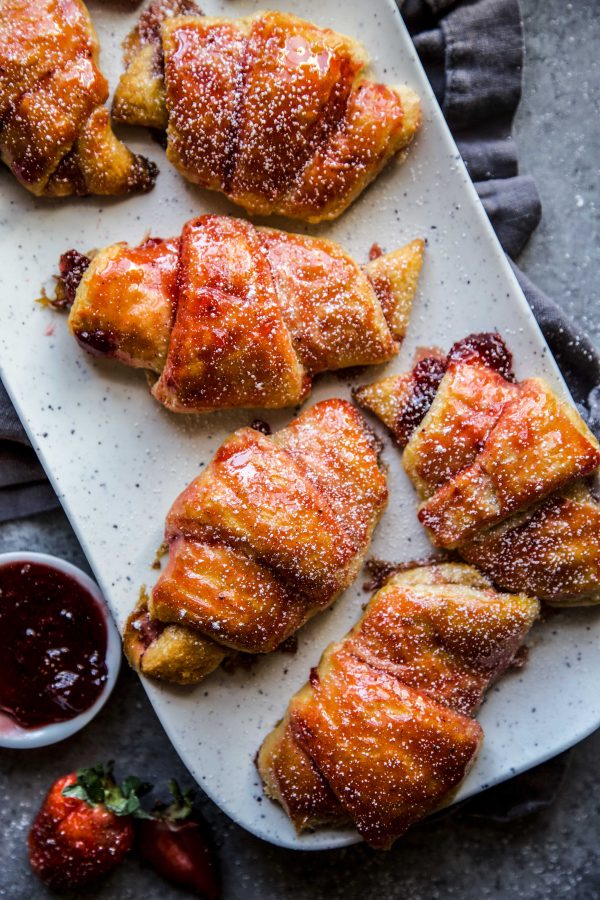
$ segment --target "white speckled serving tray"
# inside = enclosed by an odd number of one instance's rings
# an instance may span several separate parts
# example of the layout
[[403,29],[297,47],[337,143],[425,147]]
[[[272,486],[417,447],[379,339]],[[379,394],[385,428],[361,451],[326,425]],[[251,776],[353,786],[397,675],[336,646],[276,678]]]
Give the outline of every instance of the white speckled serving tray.
[[[170,415],[150,398],[143,373],[86,357],[67,333],[65,317],[34,302],[56,268],[59,254],[70,247],[86,250],[124,239],[137,243],[148,230],[158,236],[176,235],[187,218],[210,211],[242,215],[238,208],[185,182],[168,164],[161,149],[141,130],[127,135],[131,145],[154,158],[162,170],[155,190],[147,196],[117,201],[93,199],[50,202],[33,199],[4,171],[0,172],[0,344],[2,375],[120,626],[136,601],[140,585],[156,579],[151,567],[169,505],[228,434],[256,417],[247,411],[192,418]],[[407,82],[422,95],[425,125],[405,165],[392,165],[339,221],[315,230],[342,243],[361,261],[375,240],[388,251],[419,235],[428,239],[425,263],[407,339],[398,358],[385,369],[386,375],[407,367],[418,345],[448,345],[471,331],[499,329],[514,352],[518,376],[543,375],[561,392],[566,389],[473,190],[392,0],[281,0],[272,4],[360,38],[373,56],[375,76],[390,82]],[[354,830],[325,830],[297,837],[281,808],[263,798],[253,761],[262,738],[280,718],[292,693],[302,684],[328,642],[343,635],[356,620],[366,599],[361,578],[335,605],[300,631],[298,654],[276,653],[233,675],[216,673],[195,690],[144,684],[161,721],[186,765],[208,795],[232,818],[259,837],[284,846],[305,850],[338,847],[359,840]],[[600,724],[600,610],[584,609],[556,614],[534,632],[528,666],[505,677],[491,693],[479,716],[486,734],[485,747],[458,797],[464,798],[548,758],[584,737]],[[390,470],[391,500],[372,547],[372,555],[396,561],[425,556],[431,549],[415,518],[416,497],[401,467],[399,453],[386,441],[385,460]],[[114,87],[121,68],[119,44],[137,17],[114,4],[90,3],[102,46],[102,64]],[[265,0],[200,0],[206,14],[244,15],[265,6]],[[336,395],[348,396],[350,385],[343,377],[323,377],[308,402]],[[286,424],[291,412],[267,416],[275,428]],[[289,230],[302,229],[297,223],[269,221]],[[363,379],[372,380],[383,372],[373,368]]]

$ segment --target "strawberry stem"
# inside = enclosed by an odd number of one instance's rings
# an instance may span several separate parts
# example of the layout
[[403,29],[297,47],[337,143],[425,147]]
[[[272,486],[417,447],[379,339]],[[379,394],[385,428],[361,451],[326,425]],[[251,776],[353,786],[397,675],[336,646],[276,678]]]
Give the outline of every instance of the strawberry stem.
[[163,817],[170,821],[180,821],[189,818],[192,812],[194,795],[194,791],[190,789],[183,793],[175,779],[171,779],[168,783],[169,790],[172,797],[172,801],[164,811]]
[[131,776],[125,779],[119,787],[113,776],[113,764],[112,760],[105,766],[100,763],[88,768],[78,770],[76,774],[76,781],[62,790],[63,795],[81,800],[92,807],[101,805],[117,816],[132,816],[138,818],[152,818],[142,807],[139,799],[151,790],[153,785],[143,782],[135,776]]

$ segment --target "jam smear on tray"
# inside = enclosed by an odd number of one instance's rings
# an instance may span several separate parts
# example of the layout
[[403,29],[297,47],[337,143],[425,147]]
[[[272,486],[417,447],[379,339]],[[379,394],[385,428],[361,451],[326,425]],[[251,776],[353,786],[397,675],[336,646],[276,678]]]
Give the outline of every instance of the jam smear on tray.
[[88,709],[100,695],[107,678],[106,662],[107,630],[101,611],[87,590],[71,576],[45,565],[29,562],[15,562],[0,566],[0,709],[24,728],[33,728],[70,719]]

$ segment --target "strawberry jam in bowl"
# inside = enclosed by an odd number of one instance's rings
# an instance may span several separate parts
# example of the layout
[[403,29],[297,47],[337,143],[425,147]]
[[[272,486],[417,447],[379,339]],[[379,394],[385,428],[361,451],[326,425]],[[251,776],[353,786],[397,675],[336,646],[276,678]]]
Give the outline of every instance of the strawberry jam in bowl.
[[84,572],[67,562],[45,554],[20,552],[0,555],[0,747],[31,748],[53,744],[68,737],[88,724],[108,699],[117,678],[121,658],[120,639],[99,588]]

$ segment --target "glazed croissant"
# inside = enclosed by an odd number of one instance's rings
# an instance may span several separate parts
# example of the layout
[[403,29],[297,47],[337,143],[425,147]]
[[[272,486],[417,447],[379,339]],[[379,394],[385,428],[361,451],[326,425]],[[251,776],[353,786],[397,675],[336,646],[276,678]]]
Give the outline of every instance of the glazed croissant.
[[125,650],[131,663],[144,674],[184,683],[196,683],[234,652],[254,654],[272,652],[315,613],[327,607],[356,577],[387,498],[386,478],[378,463],[378,446],[358,410],[346,401],[333,399],[319,402],[271,437],[249,427],[238,430],[221,446],[210,463],[173,504],[165,523],[170,559],[147,601],[143,599],[132,615],[125,630]]
[[185,177],[207,189],[221,191],[252,214],[276,213],[313,222],[339,217],[394,155],[406,149],[420,126],[420,101],[411,89],[374,83],[362,76],[369,60],[362,46],[350,38],[281,12],[264,12],[240,19],[202,17],[188,0],[157,0],[142,14],[138,27],[126,42],[126,70],[117,89],[112,112],[117,121],[167,130],[167,157]]
[[341,642],[329,645],[306,685],[293,697],[283,720],[263,742],[256,761],[267,795],[281,803],[298,831],[323,825],[354,824],[365,840],[375,848],[386,849],[414,823],[448,802],[474,761],[484,734],[472,717],[488,688],[509,666],[539,612],[538,601],[522,595],[498,594],[476,570],[463,564],[446,564],[413,569],[395,575],[374,595],[360,621]]
[[309,392],[314,374],[350,366],[384,363],[395,354],[405,331],[421,265],[423,242],[418,240],[397,251],[371,261],[362,270],[336,243],[257,227],[239,219],[205,215],[186,224],[180,239],[150,239],[137,248],[117,243],[98,252],[91,262],[71,252],[60,261],[65,292],[74,299],[68,323],[79,343],[93,354],[117,358],[129,366],[142,367],[154,373],[153,396],[174,412],[204,412],[227,407],[285,407],[301,403]]
[[36,195],[57,197],[73,194],[104,194],[115,195],[150,190],[158,171],[152,162],[129,151],[114,135],[105,103],[108,96],[108,83],[98,68],[98,43],[88,12],[81,0],[0,0],[0,155],[23,186]]
[[410,372],[356,390],[356,400],[381,418],[404,448],[403,463],[421,498],[418,516],[436,546],[458,550],[466,560],[480,567],[501,588],[533,594],[555,605],[574,605],[600,602],[600,507],[585,479],[598,469],[600,458],[598,443],[574,408],[559,399],[543,381],[531,379],[518,383],[513,378],[510,353],[498,334],[472,335],[454,345],[446,359],[436,355],[421,359]]

